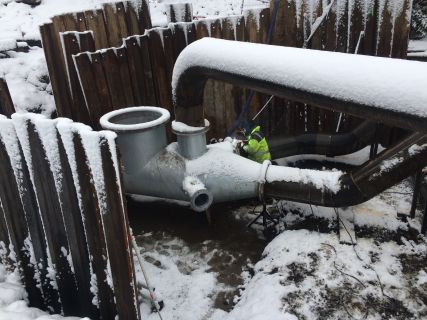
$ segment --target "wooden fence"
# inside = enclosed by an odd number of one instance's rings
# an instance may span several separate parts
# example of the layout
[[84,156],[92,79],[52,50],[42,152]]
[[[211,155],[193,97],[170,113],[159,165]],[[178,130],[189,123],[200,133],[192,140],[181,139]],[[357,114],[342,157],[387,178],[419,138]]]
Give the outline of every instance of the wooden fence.
[[[60,72],[68,75],[71,96],[83,99],[85,103],[79,103],[72,117],[96,127],[100,116],[113,109],[136,105],[155,105],[171,109],[172,105],[170,84],[174,63],[179,53],[191,42],[204,37],[213,37],[233,40],[266,43],[271,40],[272,44],[351,53],[366,54],[398,58],[406,58],[411,0],[400,1],[401,7],[396,8],[395,1],[348,0],[322,1],[312,1],[280,0],[271,39],[267,39],[272,17],[276,11],[272,0],[269,8],[247,11],[241,16],[197,20],[187,23],[171,23],[165,28],[148,29],[145,33],[128,37],[118,46],[98,50],[100,41],[96,32],[81,33],[72,31],[53,34],[63,46],[61,51],[45,47],[46,54],[65,56],[68,68]],[[267,134],[281,134],[294,135],[306,132],[320,132],[331,133],[348,131],[360,123],[360,119],[281,99],[274,99],[273,104],[260,117],[259,121]],[[215,81],[209,81],[205,89],[204,107],[206,115],[212,126],[210,136],[223,137],[240,113],[248,95],[246,90]],[[268,97],[255,93],[250,105],[249,118],[258,112]],[[66,111],[58,109],[59,115],[68,115]]]
[[[65,50],[70,51],[76,50],[79,45],[90,51],[121,45],[122,39],[134,34],[143,34],[145,30],[151,28],[151,21],[147,0],[131,1],[104,4],[101,9],[60,15],[52,18],[52,22],[42,25],[40,29],[42,41],[47,63],[58,115],[89,124],[89,118],[88,113],[85,109],[85,103],[80,91],[75,89],[79,86],[75,71],[73,61],[63,54]],[[95,41],[90,48],[84,43],[73,43],[68,41],[68,36],[61,40],[60,33],[68,31],[78,31],[82,32],[89,30],[93,33]]]
[[121,179],[116,150],[115,135],[108,132],[94,132],[89,127],[74,123],[68,119],[47,119],[40,115],[28,114],[12,114],[12,120],[0,115],[0,258],[3,263],[19,270],[29,298],[30,305],[52,312],[95,319],[115,319],[117,314],[120,319],[139,319],[133,262],[129,240],[127,213],[121,190]]

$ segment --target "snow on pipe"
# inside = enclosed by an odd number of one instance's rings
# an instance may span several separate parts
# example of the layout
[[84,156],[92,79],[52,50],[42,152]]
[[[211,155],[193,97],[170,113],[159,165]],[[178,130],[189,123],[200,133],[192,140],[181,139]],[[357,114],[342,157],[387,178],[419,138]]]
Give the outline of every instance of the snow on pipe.
[[335,111],[342,112],[414,131],[427,132],[427,76],[427,65],[421,62],[312,50],[208,38],[204,38],[189,45],[180,53],[174,68],[172,86],[176,120],[192,126],[203,126],[203,91],[206,81],[210,78],[227,82],[246,88]]
[[209,126],[207,120],[204,127],[194,127],[178,122],[172,124],[173,132],[178,135],[178,142],[167,145],[165,126],[171,116],[166,109],[152,107],[132,107],[111,112],[103,116],[100,121],[102,128],[115,131],[118,137],[118,144],[124,164],[124,186],[127,193],[187,201],[196,212],[204,211],[213,203],[267,196],[318,205],[339,207],[353,205],[363,202],[419,170],[427,164],[427,138],[423,133],[414,133],[391,148],[382,152],[376,160],[368,162],[352,173],[345,174],[339,171],[323,171],[274,166],[267,162],[260,164],[236,154],[231,139],[214,145],[206,145],[206,132]]
[[271,154],[274,159],[282,158],[294,155],[305,154],[318,154],[328,156],[336,156],[350,154],[359,150],[376,141],[375,140],[376,124],[369,121],[364,121],[350,132],[333,134],[311,133],[302,134],[295,136],[279,136],[270,138],[268,142]]

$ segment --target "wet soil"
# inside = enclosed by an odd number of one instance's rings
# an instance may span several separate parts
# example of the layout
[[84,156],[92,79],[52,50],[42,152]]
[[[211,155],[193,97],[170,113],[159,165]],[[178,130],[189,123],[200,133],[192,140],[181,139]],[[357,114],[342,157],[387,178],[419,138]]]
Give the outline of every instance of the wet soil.
[[[152,244],[165,238],[178,238],[183,240],[192,252],[199,252],[203,255],[209,253],[213,253],[208,260],[209,272],[214,272],[218,274],[217,280],[225,289],[217,294],[214,307],[228,311],[232,309],[234,296],[238,295],[243,284],[242,271],[250,271],[250,265],[256,263],[260,258],[266,243],[253,229],[247,228],[247,220],[241,219],[238,215],[232,212],[245,203],[223,204],[213,206],[210,211],[211,223],[209,223],[205,214],[196,213],[186,208],[158,201],[154,202],[140,202],[128,198],[128,208],[130,224],[137,239],[141,245],[147,245],[147,240]],[[137,237],[139,235],[149,233],[150,237]]]

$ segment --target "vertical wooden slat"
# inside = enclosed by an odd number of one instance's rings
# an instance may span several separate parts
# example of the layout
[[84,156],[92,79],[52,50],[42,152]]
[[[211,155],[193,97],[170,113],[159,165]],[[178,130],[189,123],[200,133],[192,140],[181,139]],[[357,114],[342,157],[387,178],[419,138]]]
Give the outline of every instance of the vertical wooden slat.
[[137,37],[133,36],[128,38],[125,40],[127,52],[128,60],[129,74],[131,81],[131,85],[133,93],[135,105],[144,105],[145,102],[144,97],[145,90],[144,83],[146,80],[143,73],[143,66],[141,54],[141,50],[139,45]]
[[84,14],[86,21],[86,25],[88,30],[92,30],[94,34],[95,46],[96,50],[109,47],[109,42],[107,34],[103,12],[101,9],[91,11],[85,11]]
[[379,19],[378,24],[378,34],[376,52],[376,56],[386,57],[390,57],[391,53],[392,32],[393,28],[392,21],[391,23],[392,16],[390,11],[393,5],[391,0],[385,0],[382,2],[381,0],[380,2],[378,14]]
[[[120,40],[115,46],[121,46],[123,42],[123,38],[125,38],[132,34],[129,32],[128,27],[125,9],[123,2],[119,2],[117,3],[116,4],[116,12],[115,14],[117,23],[115,27],[118,29]],[[109,23],[107,20],[107,24]]]
[[155,76],[155,69],[151,58],[149,46],[150,46],[150,40],[148,35],[144,35],[139,38],[139,42],[141,51],[142,63],[144,82],[143,81],[144,89],[143,91],[144,95],[144,103],[147,105],[157,105],[156,90],[156,86],[155,88],[156,83],[154,78]]
[[0,79],[0,114],[2,114],[8,117],[10,117],[15,111],[15,110],[9,90],[9,89],[5,80],[1,78]]
[[170,4],[166,5],[166,11],[167,19],[168,23],[185,22],[191,22],[193,19],[193,11],[192,4],[190,3],[172,3],[174,4]]
[[31,154],[31,159],[25,159],[31,162],[31,168],[37,168],[37,170],[33,170],[33,183],[37,197],[46,236],[48,249],[53,266],[56,272],[56,280],[58,287],[64,313],[68,315],[79,315],[80,309],[75,307],[79,304],[78,293],[72,271],[66,256],[63,255],[63,248],[68,252],[69,248],[64,224],[53,175],[50,168],[43,145],[33,123],[25,119],[25,128],[20,128],[25,130]]
[[139,317],[136,305],[135,283],[133,265],[133,260],[129,240],[128,230],[126,222],[126,212],[124,206],[123,199],[118,186],[120,179],[117,175],[112,159],[112,154],[107,140],[101,139],[100,143],[102,163],[102,168],[105,184],[106,211],[102,215],[104,226],[108,252],[110,257],[114,257],[114,259],[110,259],[111,270],[113,277],[113,283],[119,319],[138,320]]
[[[73,272],[75,276],[77,287],[79,303],[76,309],[80,310],[78,315],[83,316],[87,316],[91,318],[97,318],[99,314],[89,298],[92,297],[90,283],[91,285],[90,262],[87,247],[87,243],[78,201],[78,197],[74,183],[71,169],[63,143],[57,130],[56,130],[56,141],[58,148],[58,164],[61,168],[61,177],[55,177],[61,180],[62,189],[58,191],[67,237],[73,265]],[[83,161],[79,159],[76,161]]]
[[403,0],[403,6],[401,9],[401,11],[397,10],[400,14],[394,17],[394,25],[393,38],[392,43],[393,43],[391,55],[392,57],[397,58],[406,59],[409,39],[410,22],[409,13],[411,9],[411,0]]
[[77,133],[73,133],[73,146],[76,163],[76,169],[78,185],[80,186],[81,208],[84,223],[86,232],[87,242],[89,253],[91,257],[91,265],[96,279],[92,279],[93,285],[96,285],[98,292],[98,300],[100,319],[107,320],[114,320],[117,313],[115,306],[114,294],[107,282],[106,274],[107,266],[107,253],[104,230],[103,228],[97,195],[93,182],[92,174],[88,165],[88,160],[80,137]]
[[139,35],[143,34],[145,30],[144,29],[140,29],[140,24],[138,14],[133,5],[131,2],[125,2],[125,12],[127,27],[130,36],[131,35]]
[[355,0],[354,1],[349,9],[349,22],[348,20],[349,25],[348,42],[347,53],[354,53],[360,36],[360,33],[364,31],[365,28],[364,23],[364,15],[363,13],[365,0]]
[[[91,121],[91,126],[94,128],[100,128],[99,123],[98,124],[100,117],[108,111],[111,111],[111,104],[108,89],[102,91],[102,87],[97,86],[101,81],[102,77],[104,76],[102,66],[99,68],[102,74],[95,74],[93,68],[92,62],[87,53],[82,53],[73,57],[74,59],[78,74],[81,80],[82,89],[85,97],[85,103],[89,112]],[[107,85],[105,82],[105,88]]]
[[376,48],[377,30],[377,18],[378,4],[378,0],[374,0],[376,1],[369,2],[369,5],[365,14],[366,23],[365,24],[365,34],[363,40],[363,49],[364,49],[362,53],[368,55],[375,55]]
[[132,88],[133,87],[128,65],[128,61],[127,48],[125,47],[121,47],[116,49],[116,53],[118,65],[119,66],[120,78],[122,85],[124,93],[125,101],[125,107],[131,106],[135,106],[136,105]]
[[44,304],[42,294],[37,285],[35,278],[35,271],[31,265],[30,258],[31,254],[25,244],[26,240],[29,239],[29,235],[26,223],[24,210],[22,204],[16,179],[12,165],[12,161],[7,152],[3,139],[0,139],[0,198],[6,223],[10,238],[10,242],[13,246],[17,261],[17,265],[22,274],[22,279],[32,307],[44,308]]
[[50,23],[40,26],[40,32],[42,40],[42,43],[46,59],[51,83],[54,96],[57,114],[66,117],[71,117],[70,106],[70,97],[67,88],[66,76],[63,71],[61,61],[59,56],[62,56],[62,51],[58,42],[55,38],[55,32],[53,24]]
[[105,27],[108,40],[108,47],[113,47],[120,46],[121,44],[122,38],[117,24],[116,9],[116,4],[114,3],[107,3],[103,5],[103,9],[105,22]]
[[67,79],[69,84],[69,88],[72,100],[70,104],[71,110],[72,119],[76,121],[86,123],[86,124],[90,123],[90,116],[87,108],[85,103],[83,93],[81,89],[79,78],[76,71],[72,55],[80,52],[79,40],[79,34],[72,32],[67,32],[65,33],[60,33],[62,49],[63,49],[64,59],[66,66]]
[[163,38],[162,40],[163,32],[159,28],[155,28],[148,32],[149,41],[148,45],[150,56],[151,65],[153,72],[153,77],[156,89],[156,93],[157,101],[158,105],[165,108],[169,110],[172,108],[171,101],[171,96],[170,83],[168,80],[166,60],[163,45]]
[[114,49],[110,48],[102,51],[101,56],[102,65],[106,80],[108,85],[108,89],[110,96],[113,110],[126,106],[126,98],[125,93],[121,79],[119,63]]

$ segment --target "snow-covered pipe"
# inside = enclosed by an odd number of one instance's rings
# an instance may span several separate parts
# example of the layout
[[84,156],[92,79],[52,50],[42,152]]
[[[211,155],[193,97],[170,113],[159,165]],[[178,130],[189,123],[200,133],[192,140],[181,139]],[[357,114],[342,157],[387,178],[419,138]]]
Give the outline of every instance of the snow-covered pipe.
[[194,42],[185,48],[178,57],[173,71],[172,87],[176,120],[191,126],[203,126],[203,89],[208,78],[227,82],[242,87],[335,111],[342,112],[370,120],[389,124],[414,131],[427,132],[427,65],[421,62],[312,50],[208,38],[205,38]]
[[365,201],[419,170],[427,163],[427,144],[426,135],[419,133],[412,134],[395,146],[381,153],[377,159],[366,164],[351,174],[338,171],[323,171],[274,166],[267,160],[262,165],[236,154],[232,139],[223,142],[206,146],[205,134],[209,124],[205,122],[207,127],[190,127],[181,123],[173,123],[173,132],[185,137],[176,143],[166,144],[166,125],[170,116],[168,110],[152,107],[132,107],[111,112],[103,116],[100,122],[103,128],[115,131],[118,136],[118,145],[124,164],[124,186],[127,193],[170,199],[187,201],[195,211],[204,211],[213,203],[268,196],[276,198],[327,206],[345,206],[354,205]]

